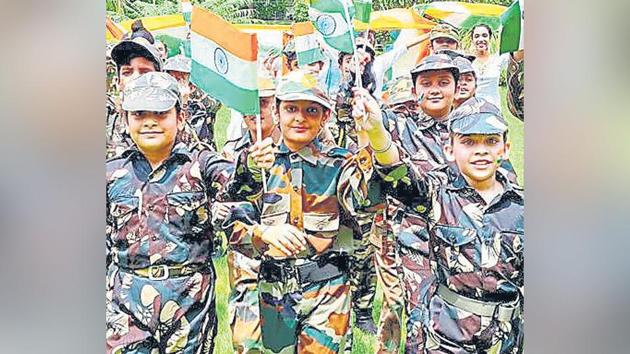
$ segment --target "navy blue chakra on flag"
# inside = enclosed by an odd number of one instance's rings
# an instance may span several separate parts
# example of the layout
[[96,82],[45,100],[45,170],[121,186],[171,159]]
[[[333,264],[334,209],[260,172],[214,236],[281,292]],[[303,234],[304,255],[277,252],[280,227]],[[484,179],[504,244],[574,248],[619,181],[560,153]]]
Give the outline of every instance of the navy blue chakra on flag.
[[217,70],[220,74],[225,74],[227,73],[229,68],[227,56],[222,48],[216,48],[214,52],[214,63]]
[[327,14],[320,14],[316,19],[316,25],[318,29],[323,35],[328,36],[332,34],[335,30],[337,26],[335,19],[331,16]]

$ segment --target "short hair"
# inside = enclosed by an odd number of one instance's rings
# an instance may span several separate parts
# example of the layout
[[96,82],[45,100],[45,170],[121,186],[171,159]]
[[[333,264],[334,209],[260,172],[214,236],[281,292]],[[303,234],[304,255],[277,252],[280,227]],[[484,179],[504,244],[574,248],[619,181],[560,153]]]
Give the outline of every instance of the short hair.
[[120,73],[121,67],[125,65],[129,65],[131,61],[135,58],[140,57],[145,58],[152,62],[154,66],[155,71],[159,71],[159,64],[153,59],[136,52],[133,52],[123,57],[119,65],[116,66],[116,69],[117,77],[120,78]]

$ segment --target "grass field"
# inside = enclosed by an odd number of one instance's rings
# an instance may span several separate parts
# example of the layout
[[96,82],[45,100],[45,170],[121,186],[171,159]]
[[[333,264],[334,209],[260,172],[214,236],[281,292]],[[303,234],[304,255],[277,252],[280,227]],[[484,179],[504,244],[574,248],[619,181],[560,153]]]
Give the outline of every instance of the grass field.
[[[227,302],[229,291],[227,268],[227,263],[225,257],[215,260],[215,264],[218,276],[216,287],[217,291],[217,300],[216,304],[218,316],[219,326],[214,353],[219,354],[224,354],[233,353],[231,342],[231,337],[227,315]],[[510,159],[513,164],[518,175],[519,184],[524,185],[523,167],[524,161],[524,139],[523,135],[524,131],[523,123],[512,115],[507,108],[505,99],[506,87],[500,87],[500,93],[502,98],[502,111],[507,120],[509,127],[509,138],[512,144]],[[359,330],[355,330],[354,334],[353,353],[362,354],[375,353],[376,341],[375,337],[364,333]],[[215,133],[217,144],[220,149],[224,144],[226,139],[225,134],[229,121],[229,111],[222,107],[218,113],[215,129]],[[375,302],[373,308],[373,316],[377,324],[382,304],[382,293],[378,287]]]

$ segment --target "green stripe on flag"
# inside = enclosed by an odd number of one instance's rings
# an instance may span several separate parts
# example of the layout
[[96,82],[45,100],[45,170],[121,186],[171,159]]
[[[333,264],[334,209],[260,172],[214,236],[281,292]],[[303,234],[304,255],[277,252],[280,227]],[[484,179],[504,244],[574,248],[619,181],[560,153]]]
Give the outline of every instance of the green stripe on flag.
[[518,0],[516,0],[501,16],[501,21],[502,25],[500,47],[500,53],[513,52],[519,50],[522,36],[521,29],[522,31],[522,13],[520,4]]
[[190,81],[210,96],[219,100],[225,105],[238,111],[244,114],[249,114],[254,115],[260,113],[258,94],[258,90],[248,90],[235,85],[231,82],[227,80],[222,76],[193,60],[191,69]]
[[[338,13],[344,15],[344,10],[342,1],[350,2],[347,0],[311,0],[309,6],[321,12],[332,13]],[[353,10],[351,10],[352,6],[348,6],[351,14]]]
[[372,9],[372,0],[357,0],[353,1],[356,12],[355,17],[358,21],[365,23],[369,23],[370,21],[370,16]]
[[317,62],[318,61],[324,61],[325,57],[319,48],[313,48],[303,51],[299,51],[295,54],[297,54],[298,66],[302,66]]

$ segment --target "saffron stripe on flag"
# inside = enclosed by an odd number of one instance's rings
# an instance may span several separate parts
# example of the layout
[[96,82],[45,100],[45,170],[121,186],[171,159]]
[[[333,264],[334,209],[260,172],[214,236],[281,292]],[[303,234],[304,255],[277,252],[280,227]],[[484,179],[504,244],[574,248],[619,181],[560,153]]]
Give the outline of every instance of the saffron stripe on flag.
[[301,22],[293,24],[291,28],[294,35],[295,36],[300,36],[312,34],[315,32],[315,28],[314,28],[312,23],[307,21],[308,22]]
[[222,19],[218,16],[210,12],[194,6],[192,14],[193,20],[190,30],[212,40],[219,46],[245,61],[256,61],[258,46],[256,35],[240,31],[227,22]]
[[[193,49],[193,60],[225,77],[225,79],[236,85],[245,89],[257,89],[256,67],[257,61],[247,61],[236,56],[220,46],[216,42],[193,31],[190,35],[191,45]],[[248,75],[248,69],[253,70],[254,75]]]

